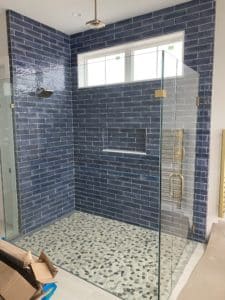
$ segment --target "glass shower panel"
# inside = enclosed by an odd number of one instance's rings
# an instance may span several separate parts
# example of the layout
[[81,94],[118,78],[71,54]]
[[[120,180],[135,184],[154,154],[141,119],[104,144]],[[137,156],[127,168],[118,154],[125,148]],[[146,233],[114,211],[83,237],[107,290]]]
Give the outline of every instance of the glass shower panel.
[[[102,228],[98,238],[93,244],[93,254],[97,263],[96,275],[92,276],[90,272],[86,274],[80,273],[81,277],[114,294],[121,299],[158,299],[159,224],[160,174],[160,101],[155,96],[155,90],[161,90],[162,83],[156,72],[156,65],[150,65],[153,57],[157,63],[157,52],[153,53],[151,48],[149,55],[138,53],[138,58],[134,56],[125,57],[126,75],[123,83],[75,89],[75,108],[74,113],[76,188],[76,210],[101,216]],[[148,68],[153,68],[145,74],[155,74],[146,80],[133,81],[135,77],[131,74],[133,68],[126,68],[133,62],[139,63],[143,61],[141,55],[149,60]],[[88,71],[88,67],[81,64],[78,68],[79,74],[84,74]],[[105,244],[95,254],[95,250],[103,238]],[[114,64],[113,60],[105,63],[109,66]],[[136,72],[141,72],[142,64],[139,69],[135,68]],[[93,227],[90,234],[95,235]]]
[[[163,71],[163,87],[167,96],[161,99],[161,202],[160,259],[159,282],[160,280],[160,299],[167,299],[170,295],[185,267],[193,251],[196,244],[191,239],[193,228],[193,211],[194,195],[195,173],[195,153],[196,135],[197,109],[196,100],[198,96],[198,91],[199,77],[197,73],[180,62],[168,53],[163,52],[162,57],[164,67],[163,70],[168,70],[170,65],[176,65],[177,73],[174,77],[167,77]],[[182,66],[182,76],[180,71]]]
[[11,102],[11,87],[9,79],[0,79],[0,222],[2,230],[1,235],[8,239],[10,239],[18,235],[18,216],[17,197],[16,178],[15,169],[14,146],[13,126],[12,113],[13,108]]

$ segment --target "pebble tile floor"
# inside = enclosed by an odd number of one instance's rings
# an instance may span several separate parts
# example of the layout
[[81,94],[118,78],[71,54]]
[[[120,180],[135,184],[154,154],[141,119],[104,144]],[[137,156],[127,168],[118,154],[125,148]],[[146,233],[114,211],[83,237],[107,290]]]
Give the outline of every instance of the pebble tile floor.
[[[56,265],[89,282],[113,294],[121,299],[128,300],[157,300],[158,289],[157,288],[158,278],[159,236],[157,232],[140,227],[109,219],[81,212],[77,212],[67,217],[61,219],[50,225],[29,235],[23,237],[15,242],[19,246],[27,250],[31,250],[33,254],[38,255],[42,249]],[[197,243],[188,241],[184,239],[166,234],[162,234],[161,241],[161,299],[168,299],[171,290],[171,286],[175,284],[181,274],[193,251]]]

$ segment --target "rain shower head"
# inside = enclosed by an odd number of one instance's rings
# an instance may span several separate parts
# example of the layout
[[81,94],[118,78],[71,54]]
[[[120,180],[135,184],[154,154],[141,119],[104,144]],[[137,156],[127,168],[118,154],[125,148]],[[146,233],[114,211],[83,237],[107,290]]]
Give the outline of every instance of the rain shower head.
[[37,88],[35,94],[37,97],[42,98],[49,98],[53,93],[53,91],[51,90],[47,90],[43,88]]
[[106,26],[104,22],[103,22],[97,18],[97,0],[94,0],[95,11],[95,15],[94,19],[87,22],[86,21],[86,26],[91,29],[97,29],[104,28]]
[[90,28],[91,29],[97,29],[104,28],[105,26],[105,24],[101,21],[97,19],[93,19],[95,20],[92,20],[86,23],[86,26]]

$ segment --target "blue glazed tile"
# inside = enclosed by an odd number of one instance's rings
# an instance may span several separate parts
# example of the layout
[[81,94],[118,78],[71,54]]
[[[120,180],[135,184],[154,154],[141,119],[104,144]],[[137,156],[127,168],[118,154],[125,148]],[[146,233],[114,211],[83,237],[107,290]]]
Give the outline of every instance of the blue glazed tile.
[[[62,71],[57,79],[62,87],[62,92],[58,98],[56,91],[52,98],[42,101],[35,97],[26,98],[28,91],[25,95],[16,88],[19,88],[15,85],[14,101],[16,105],[15,114],[15,127],[18,187],[18,198],[19,202],[21,231],[23,233],[28,232],[55,219],[60,215],[66,214],[74,209],[74,201],[75,197],[74,184],[74,166],[73,162],[74,142],[73,131],[68,131],[66,127],[71,127],[73,123],[73,107],[67,103],[72,102],[72,91],[68,94],[64,91],[62,83],[66,80],[71,80],[70,75],[66,77],[66,72],[70,74],[70,40],[67,36],[19,14],[10,11],[7,13],[9,32],[10,32],[9,41],[11,60],[12,77],[16,80],[23,78],[25,84],[29,85],[30,80],[32,79],[30,74],[37,74],[42,72],[44,77],[47,73],[49,81],[51,81],[50,74],[54,75],[54,68],[59,65],[68,70],[63,74]],[[57,102],[57,109],[50,112],[49,107],[55,107]],[[46,200],[51,203],[51,207],[45,207]],[[59,197],[58,187],[64,193]],[[67,141],[62,143],[61,141],[66,135]],[[32,87],[32,92],[36,85],[35,81]],[[62,48],[69,50],[63,53]],[[36,200],[37,205],[33,206]],[[61,129],[58,132],[56,128]],[[51,65],[52,62],[55,66]]]

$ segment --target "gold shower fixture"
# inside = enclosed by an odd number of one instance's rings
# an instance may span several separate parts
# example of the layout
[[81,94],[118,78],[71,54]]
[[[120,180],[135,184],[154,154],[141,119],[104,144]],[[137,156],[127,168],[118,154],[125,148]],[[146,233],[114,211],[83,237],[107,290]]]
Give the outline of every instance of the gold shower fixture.
[[104,22],[103,22],[97,18],[97,0],[94,0],[94,6],[95,14],[94,19],[87,22],[86,21],[86,26],[90,28],[91,29],[100,29],[105,27],[106,26]]
[[160,90],[155,90],[155,98],[166,98],[167,96],[167,91],[163,89],[158,89]]

